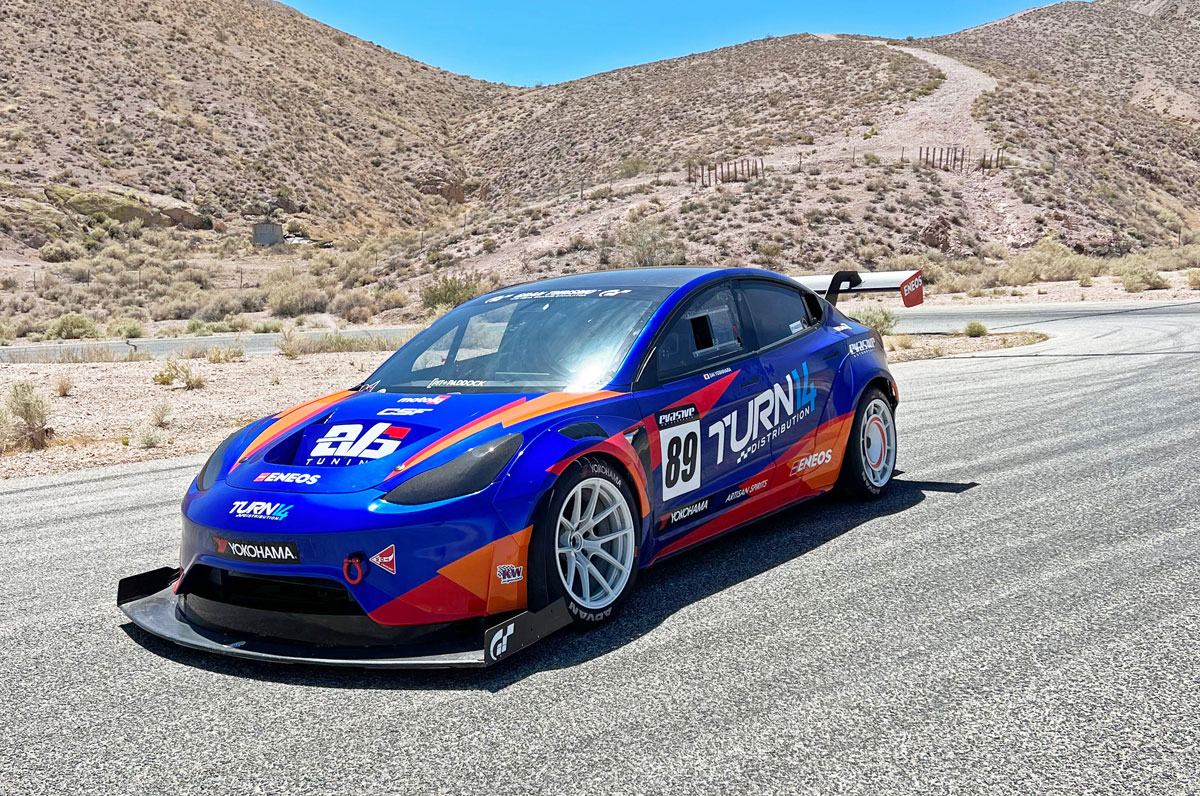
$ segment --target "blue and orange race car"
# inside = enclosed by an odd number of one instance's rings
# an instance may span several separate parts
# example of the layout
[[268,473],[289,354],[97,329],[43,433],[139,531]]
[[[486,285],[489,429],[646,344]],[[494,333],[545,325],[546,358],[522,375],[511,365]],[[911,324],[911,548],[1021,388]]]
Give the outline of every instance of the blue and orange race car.
[[897,390],[878,334],[836,310],[838,294],[876,290],[900,291],[909,306],[922,302],[921,272],[869,274],[845,272],[801,282],[756,269],[656,268],[571,276],[495,291],[458,306],[415,336],[359,385],[252,423],[223,441],[204,465],[184,498],[180,564],[122,579],[117,602],[132,621],[152,634],[201,650],[280,662],[399,667],[487,666],[570,624],[585,626],[610,620],[630,597],[640,570],[725,532],[837,487],[862,498],[878,497],[895,472]]

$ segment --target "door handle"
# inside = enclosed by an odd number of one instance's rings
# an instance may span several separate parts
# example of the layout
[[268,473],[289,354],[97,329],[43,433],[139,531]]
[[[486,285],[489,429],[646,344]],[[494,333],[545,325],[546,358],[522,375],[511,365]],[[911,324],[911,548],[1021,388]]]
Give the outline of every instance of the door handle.
[[755,384],[759,381],[759,376],[754,376],[753,378],[749,378],[742,381],[738,383],[738,387],[746,387]]

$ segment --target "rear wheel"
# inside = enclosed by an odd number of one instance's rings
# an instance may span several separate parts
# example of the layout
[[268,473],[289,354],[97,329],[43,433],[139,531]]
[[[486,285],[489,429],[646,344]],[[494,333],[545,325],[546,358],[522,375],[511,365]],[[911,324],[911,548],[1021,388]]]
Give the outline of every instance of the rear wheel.
[[883,392],[876,388],[870,388],[861,395],[846,448],[845,459],[839,483],[841,490],[850,496],[868,500],[878,498],[890,482],[895,470],[897,447],[896,431],[892,406]]
[[542,580],[543,599],[548,603],[564,597],[570,614],[578,623],[592,624],[607,621],[617,612],[633,590],[639,561],[639,518],[635,509],[636,504],[622,474],[603,459],[587,457],[571,465],[559,479],[531,543],[531,563]]

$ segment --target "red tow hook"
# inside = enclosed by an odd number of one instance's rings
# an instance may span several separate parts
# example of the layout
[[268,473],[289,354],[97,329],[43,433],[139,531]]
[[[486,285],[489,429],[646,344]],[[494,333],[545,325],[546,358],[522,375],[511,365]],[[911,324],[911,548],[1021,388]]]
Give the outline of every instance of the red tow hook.
[[347,582],[352,585],[357,585],[362,582],[364,576],[364,572],[362,564],[364,559],[362,554],[354,553],[344,559],[343,566],[343,574]]

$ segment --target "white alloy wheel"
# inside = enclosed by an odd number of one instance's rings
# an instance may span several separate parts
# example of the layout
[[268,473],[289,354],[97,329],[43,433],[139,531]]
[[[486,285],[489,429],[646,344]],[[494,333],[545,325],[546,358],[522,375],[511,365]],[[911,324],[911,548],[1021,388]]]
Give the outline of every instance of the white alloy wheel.
[[618,485],[602,478],[590,477],[576,485],[561,506],[556,528],[556,560],[560,580],[573,600],[582,607],[592,611],[604,609],[616,601],[629,581],[633,569],[636,552],[632,511]]
[[862,419],[860,444],[864,475],[871,484],[879,489],[885,486],[893,474],[896,458],[896,437],[895,426],[890,405],[882,398],[875,398],[867,405]]

